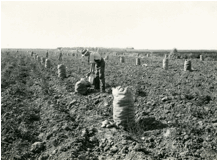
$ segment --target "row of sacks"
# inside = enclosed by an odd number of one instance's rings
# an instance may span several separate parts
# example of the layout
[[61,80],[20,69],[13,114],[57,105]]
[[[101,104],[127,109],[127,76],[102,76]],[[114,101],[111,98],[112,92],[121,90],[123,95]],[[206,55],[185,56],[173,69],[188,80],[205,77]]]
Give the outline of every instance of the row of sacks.
[[[112,88],[113,102],[113,119],[116,126],[119,126],[126,127],[130,125],[135,122],[135,118],[134,99],[132,90],[128,87],[122,88],[124,87],[118,86],[118,87]],[[83,78],[78,82],[76,83],[75,88],[75,92],[85,95],[90,90],[88,90],[94,82],[94,75],[90,75],[89,77]]]

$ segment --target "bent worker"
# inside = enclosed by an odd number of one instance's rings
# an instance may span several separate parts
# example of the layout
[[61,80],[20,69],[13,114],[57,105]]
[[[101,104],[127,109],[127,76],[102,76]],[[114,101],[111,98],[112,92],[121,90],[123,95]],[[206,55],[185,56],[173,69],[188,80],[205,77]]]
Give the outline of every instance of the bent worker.
[[86,49],[85,48],[82,52],[82,56],[87,56],[88,58],[88,63],[90,63],[90,73],[87,74],[90,75],[91,73],[95,74],[94,84],[94,88],[97,90],[100,90],[101,92],[105,92],[105,78],[104,74],[105,68],[105,62],[104,60],[98,52],[93,52],[89,51]]

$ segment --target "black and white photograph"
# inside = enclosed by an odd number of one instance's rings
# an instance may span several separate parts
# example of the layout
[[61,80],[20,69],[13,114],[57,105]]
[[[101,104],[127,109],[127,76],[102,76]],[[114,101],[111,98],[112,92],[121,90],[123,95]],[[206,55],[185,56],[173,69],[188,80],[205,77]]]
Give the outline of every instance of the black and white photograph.
[[1,160],[217,160],[217,1],[90,1],[13,1],[1,0]]

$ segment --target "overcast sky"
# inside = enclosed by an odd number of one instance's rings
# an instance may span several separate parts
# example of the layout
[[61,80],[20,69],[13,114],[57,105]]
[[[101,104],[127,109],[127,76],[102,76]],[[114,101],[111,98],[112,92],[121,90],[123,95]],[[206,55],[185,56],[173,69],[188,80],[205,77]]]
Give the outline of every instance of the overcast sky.
[[150,1],[118,1],[97,1],[93,2],[89,1],[82,2],[78,1],[67,1],[63,2],[59,1],[35,1],[37,2],[29,1],[16,2],[2,1],[1,4],[1,48],[45,48],[68,47],[75,47],[79,46],[86,47],[133,47],[137,49],[170,49],[174,48],[181,49],[217,49],[217,2],[213,1],[209,2],[205,1],[201,2],[179,1],[172,2],[162,1],[156,2]]

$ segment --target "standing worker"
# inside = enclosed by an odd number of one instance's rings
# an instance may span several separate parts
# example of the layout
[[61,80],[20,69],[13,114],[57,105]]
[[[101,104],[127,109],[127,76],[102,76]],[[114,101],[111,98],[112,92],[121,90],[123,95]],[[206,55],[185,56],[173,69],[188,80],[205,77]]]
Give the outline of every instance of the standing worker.
[[[82,56],[88,56],[88,63],[90,63],[90,73],[88,73],[89,76],[92,72],[94,74],[95,72],[94,87],[97,90],[99,90],[104,93],[105,91],[105,78],[104,74],[105,70],[105,62],[104,60],[98,52],[93,52],[89,51],[86,49],[85,48],[82,52]],[[101,89],[100,87],[101,85]]]
[[61,61],[62,61],[62,51],[60,51],[58,60]]
[[48,49],[46,53],[46,58],[48,58]]

